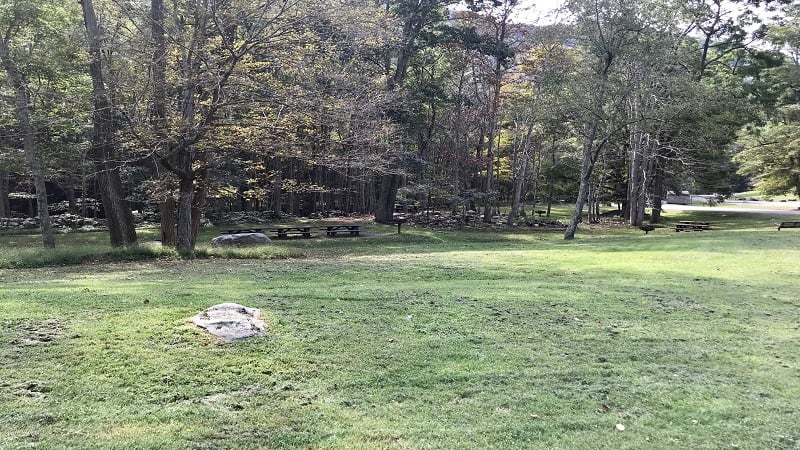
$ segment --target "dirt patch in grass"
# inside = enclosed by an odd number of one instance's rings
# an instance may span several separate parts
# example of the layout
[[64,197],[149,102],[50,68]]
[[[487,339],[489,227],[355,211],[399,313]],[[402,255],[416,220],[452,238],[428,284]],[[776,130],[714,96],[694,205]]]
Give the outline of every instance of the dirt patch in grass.
[[17,385],[14,390],[17,397],[25,397],[37,399],[44,399],[51,390],[51,388],[41,381],[36,380],[33,380]]
[[12,327],[15,337],[9,344],[16,346],[28,346],[45,345],[63,337],[65,334],[65,327],[62,322],[57,319],[46,319],[41,321],[23,321]]

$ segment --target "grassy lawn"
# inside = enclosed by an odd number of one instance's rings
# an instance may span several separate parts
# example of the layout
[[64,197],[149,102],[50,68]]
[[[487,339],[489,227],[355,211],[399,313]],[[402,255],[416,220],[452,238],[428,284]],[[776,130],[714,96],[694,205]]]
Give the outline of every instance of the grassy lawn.
[[[61,235],[59,255],[37,250],[38,236],[0,235],[0,306],[0,448],[500,448],[585,449],[606,448],[800,448],[800,300],[796,291],[800,267],[800,230],[776,231],[771,217],[689,212],[668,219],[713,220],[714,231],[677,234],[664,227],[647,234],[631,229],[582,231],[571,243],[552,233],[437,231],[405,227],[399,236],[389,227],[369,226],[375,237],[277,241],[266,250],[239,252],[249,259],[229,259],[232,253],[200,248],[201,259],[180,260],[168,251],[148,247],[116,253],[104,248],[104,233]],[[217,341],[187,323],[192,314],[226,300],[261,309],[270,328],[267,336],[234,342]],[[42,260],[70,262],[69,254],[81,254],[79,265],[42,266]],[[154,230],[143,232],[142,240],[154,239]],[[204,230],[203,243],[216,232]]]

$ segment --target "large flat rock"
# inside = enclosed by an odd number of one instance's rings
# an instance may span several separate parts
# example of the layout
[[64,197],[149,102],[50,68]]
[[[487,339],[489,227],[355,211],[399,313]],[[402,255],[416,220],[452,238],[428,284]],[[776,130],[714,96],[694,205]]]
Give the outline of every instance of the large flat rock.
[[225,234],[215,237],[211,242],[212,247],[245,247],[265,245],[269,244],[271,241],[268,236],[262,233],[238,233],[236,234]]
[[261,311],[255,308],[251,308],[235,303],[222,303],[211,307],[199,313],[192,318],[192,322],[197,326],[206,330],[211,334],[222,339],[233,340],[262,335],[266,333],[267,324],[260,319]]

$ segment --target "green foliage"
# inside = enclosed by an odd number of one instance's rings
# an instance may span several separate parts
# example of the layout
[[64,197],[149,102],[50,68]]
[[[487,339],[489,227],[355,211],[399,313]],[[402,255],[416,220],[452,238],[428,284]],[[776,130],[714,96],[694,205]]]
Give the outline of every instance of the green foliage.
[[736,156],[736,160],[741,164],[740,173],[754,177],[757,189],[765,195],[779,195],[792,190],[796,195],[800,195],[800,104],[783,108],[784,120],[773,122],[761,127],[742,134],[740,141],[744,149]]

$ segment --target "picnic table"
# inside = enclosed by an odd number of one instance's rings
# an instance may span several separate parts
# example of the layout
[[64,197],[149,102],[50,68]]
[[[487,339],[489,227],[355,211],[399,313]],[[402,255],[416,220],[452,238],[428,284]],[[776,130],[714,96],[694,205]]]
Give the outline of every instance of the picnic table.
[[675,224],[675,228],[674,228],[676,232],[685,231],[702,231],[711,229],[711,222],[699,221],[680,221]]
[[257,227],[230,229],[224,229],[220,230],[220,234],[232,234],[255,233],[264,233],[265,231],[274,233],[276,238],[286,238],[291,235],[300,235],[304,238],[311,238],[311,226],[275,226],[273,227],[265,228]]
[[299,235],[305,238],[311,238],[311,226],[277,226],[268,228],[268,231],[275,233],[277,238],[286,238],[291,235]]
[[333,225],[327,225],[319,228],[325,231],[327,236],[333,237],[339,234],[347,234],[351,236],[360,236],[360,225],[356,224],[337,224]]
[[238,229],[222,229],[220,230],[220,234],[233,234],[256,233],[263,233],[263,228],[242,228]]
[[800,221],[783,221],[778,225],[777,230],[779,231],[783,228],[800,228]]

